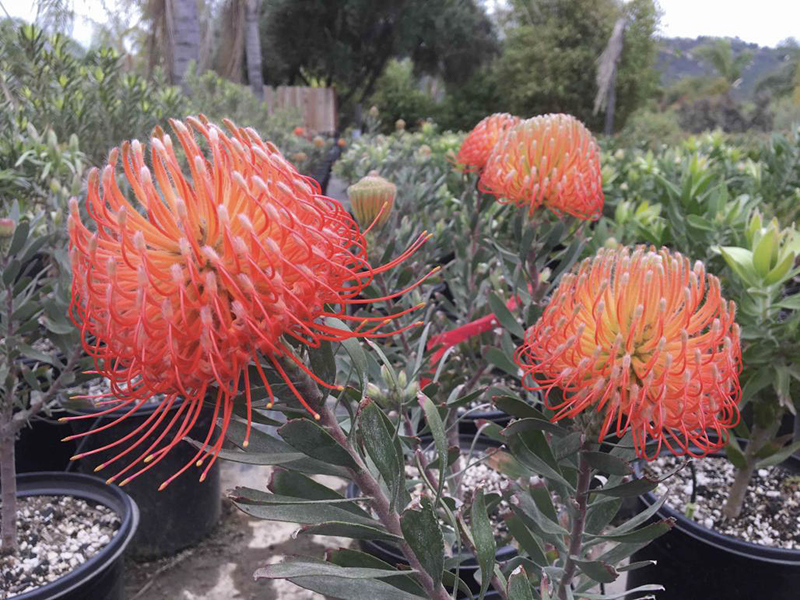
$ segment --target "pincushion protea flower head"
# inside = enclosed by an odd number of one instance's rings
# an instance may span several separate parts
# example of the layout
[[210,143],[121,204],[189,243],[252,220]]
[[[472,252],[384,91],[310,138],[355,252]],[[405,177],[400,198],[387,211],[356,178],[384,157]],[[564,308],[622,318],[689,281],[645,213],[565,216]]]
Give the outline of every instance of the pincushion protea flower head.
[[353,213],[358,223],[362,227],[379,231],[386,223],[391,215],[396,195],[396,186],[373,171],[353,185],[349,187],[347,191]]
[[[741,393],[738,380],[741,364],[739,326],[734,322],[735,305],[721,298],[719,279],[706,273],[701,261],[692,266],[687,258],[670,250],[641,247],[602,250],[565,275],[539,321],[528,330],[524,344],[517,350],[516,361],[525,373],[523,384],[530,389],[545,390],[545,405],[556,411],[553,421],[591,411],[602,414],[600,441],[610,432],[621,436],[630,428],[638,455],[651,460],[665,444],[673,453],[702,456],[727,444],[728,430],[739,422],[738,403]],[[652,455],[646,447],[647,439],[657,440]]]
[[[166,397],[138,433],[140,437],[102,467],[136,450],[132,461],[111,479],[129,473],[136,464],[148,463],[124,479],[124,483],[157,463],[195,425],[205,396],[214,399],[214,424],[221,417],[222,433],[212,442],[213,424],[195,458],[176,474],[209,457],[203,478],[221,449],[234,398],[243,391],[247,402],[249,434],[251,399],[249,366],[253,364],[272,404],[274,396],[261,364],[271,365],[300,402],[318,418],[286,375],[285,364],[295,364],[323,386],[336,387],[317,378],[294,354],[286,339],[315,348],[322,340],[339,341],[352,337],[377,338],[393,334],[383,329],[396,315],[373,317],[348,315],[346,309],[377,301],[359,297],[362,290],[378,274],[405,260],[428,236],[424,234],[398,258],[376,269],[367,263],[366,242],[356,223],[337,201],[320,195],[316,182],[299,174],[271,143],[262,141],[255,131],[226,123],[230,136],[201,116],[171,123],[191,173],[184,174],[170,136],[162,133],[151,139],[149,168],[143,146],[136,140],[111,151],[107,166],[89,173],[86,211],[95,224],[92,231],[82,223],[78,201],[71,200],[69,226],[71,259],[74,274],[70,314],[82,331],[85,350],[95,359],[97,373],[111,380],[110,411],[125,409],[128,416],[158,393]],[[177,409],[157,441],[144,448],[143,442],[172,407]],[[128,200],[116,182],[119,163],[137,204]],[[346,331],[325,322],[327,316],[354,322],[353,331]],[[196,138],[197,132],[209,150],[204,154]],[[110,446],[124,443],[129,435]]]
[[494,147],[509,129],[517,125],[520,121],[519,117],[513,116],[507,113],[495,113],[485,118],[476,125],[465,138],[456,157],[456,162],[463,171],[479,171],[483,169]]
[[480,190],[496,195],[501,201],[528,208],[529,216],[542,204],[557,214],[569,214],[581,219],[597,219],[601,215],[604,200],[597,142],[587,128],[576,118],[563,114],[549,114],[528,119],[511,128],[498,142],[487,161],[479,183]]

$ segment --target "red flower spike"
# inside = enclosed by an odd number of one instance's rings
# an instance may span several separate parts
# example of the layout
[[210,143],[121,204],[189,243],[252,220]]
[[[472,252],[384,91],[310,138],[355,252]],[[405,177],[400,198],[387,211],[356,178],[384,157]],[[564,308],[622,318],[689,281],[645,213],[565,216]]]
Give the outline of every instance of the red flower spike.
[[604,202],[598,144],[587,128],[571,115],[551,114],[536,117],[523,121],[508,131],[493,149],[479,181],[479,188],[498,197],[499,201],[527,208],[530,216],[543,204],[557,214],[569,214],[583,220],[596,220],[601,215]]
[[[107,167],[90,172],[85,209],[95,224],[93,232],[82,223],[77,199],[70,200],[69,230],[73,277],[70,316],[82,332],[84,349],[94,358],[97,374],[109,379],[111,390],[108,412],[125,407],[124,416],[103,427],[115,425],[155,395],[166,395],[160,407],[133,433],[105,447],[82,455],[125,445],[123,451],[103,464],[108,465],[133,452],[130,463],[109,480],[127,474],[124,484],[158,463],[195,426],[205,394],[216,387],[213,424],[222,419],[222,433],[212,441],[213,425],[194,458],[162,486],[193,464],[204,465],[203,479],[221,450],[225,429],[231,418],[234,398],[244,391],[247,403],[249,436],[251,402],[249,368],[253,362],[272,404],[274,396],[261,366],[262,359],[272,365],[315,418],[320,418],[289,381],[281,361],[291,361],[327,388],[342,389],[319,379],[293,353],[285,339],[289,337],[315,348],[324,340],[339,342],[349,338],[382,338],[394,333],[383,328],[407,311],[379,318],[350,315],[346,309],[384,300],[359,297],[375,275],[399,265],[430,237],[425,232],[401,256],[376,269],[367,262],[366,241],[357,224],[337,201],[321,195],[317,182],[298,173],[271,143],[262,141],[255,131],[226,123],[230,136],[201,116],[171,123],[186,156],[189,173],[183,173],[170,136],[162,133],[151,140],[149,167],[141,144],[135,140],[111,151]],[[116,184],[120,164],[137,203],[130,202]],[[326,317],[343,318],[356,326],[347,332],[321,322]],[[144,440],[166,421],[166,427],[156,440],[145,447]],[[166,414],[180,396],[185,402],[170,416]],[[394,298],[424,281],[431,272],[405,290],[391,294]],[[195,136],[199,133],[208,151],[204,154]]]
[[[735,305],[721,298],[719,279],[707,273],[699,260],[692,268],[687,258],[670,250],[641,247],[602,250],[565,275],[539,321],[528,330],[524,344],[516,352],[516,362],[524,371],[523,385],[532,390],[544,390],[545,405],[556,412],[554,421],[592,411],[603,413],[600,442],[610,433],[621,436],[630,428],[638,455],[651,461],[665,444],[674,454],[701,457],[726,445],[730,429],[738,425],[739,413],[741,357],[739,327],[734,321]],[[563,396],[557,400],[550,399],[553,388],[560,388]],[[657,440],[651,455],[646,448],[648,439]],[[716,433],[716,439],[709,438],[708,429]]]
[[456,157],[456,161],[463,171],[468,172],[479,171],[484,168],[494,147],[506,133],[510,129],[520,122],[520,118],[506,113],[496,113],[485,118],[476,125],[465,138]]

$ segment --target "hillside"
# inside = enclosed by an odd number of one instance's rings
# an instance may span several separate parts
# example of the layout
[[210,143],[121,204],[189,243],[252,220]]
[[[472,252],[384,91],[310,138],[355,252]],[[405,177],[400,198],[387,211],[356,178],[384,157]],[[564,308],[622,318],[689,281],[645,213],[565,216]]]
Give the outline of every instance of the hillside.
[[[660,43],[660,50],[656,68],[661,72],[661,81],[664,86],[668,86],[685,77],[704,75],[712,76],[714,72],[712,67],[694,57],[694,50],[713,42],[714,38],[708,37],[700,37],[695,39],[687,38],[661,38]],[[762,47],[736,38],[731,40],[734,55],[747,50],[753,54],[753,61],[743,73],[742,82],[734,91],[734,96],[740,99],[750,98],[756,85],[763,77],[779,68],[786,58],[784,52],[775,48]]]

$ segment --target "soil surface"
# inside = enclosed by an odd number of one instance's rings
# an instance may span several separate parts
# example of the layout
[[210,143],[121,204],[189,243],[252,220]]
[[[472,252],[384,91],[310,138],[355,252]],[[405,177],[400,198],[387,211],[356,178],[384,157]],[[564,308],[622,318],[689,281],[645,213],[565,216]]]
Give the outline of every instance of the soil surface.
[[[658,487],[655,492],[658,496],[670,490],[668,505],[709,529],[750,542],[767,546],[791,549],[800,549],[800,477],[779,466],[757,469],[748,488],[741,516],[735,520],[726,519],[722,513],[728,490],[734,478],[734,467],[726,458],[708,457],[701,460],[693,460],[694,474],[690,465],[685,467]],[[680,464],[683,460],[670,456],[664,456],[657,459],[647,467],[657,474],[669,472]]]
[[20,498],[17,505],[17,539],[19,548],[16,553],[0,557],[0,598],[11,598],[16,595],[33,590],[53,581],[75,569],[97,553],[109,543],[120,524],[118,515],[110,508],[69,496],[33,496]]

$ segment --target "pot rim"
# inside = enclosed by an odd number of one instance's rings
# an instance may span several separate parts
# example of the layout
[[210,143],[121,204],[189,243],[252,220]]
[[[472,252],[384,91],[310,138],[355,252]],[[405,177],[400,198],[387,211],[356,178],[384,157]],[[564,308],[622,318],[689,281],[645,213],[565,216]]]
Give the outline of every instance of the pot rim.
[[41,496],[69,496],[101,504],[115,511],[121,519],[120,527],[114,534],[108,544],[85,562],[57,579],[28,592],[12,597],[16,600],[22,600],[45,597],[49,600],[55,600],[73,592],[121,557],[137,530],[140,516],[136,502],[118,486],[105,483],[101,478],[85,474],[68,472],[36,472],[17,475],[18,497]]
[[[792,566],[800,566],[800,549],[777,548],[754,543],[709,529],[668,505],[668,499],[656,514],[662,517],[670,517],[675,519],[675,528],[698,541],[708,544],[722,551],[731,553],[752,560]],[[800,459],[796,456],[791,456],[781,464],[790,470],[800,472]],[[640,499],[649,507],[656,503],[658,499],[652,491],[641,495]],[[634,472],[637,477],[642,477],[642,460],[638,460],[633,463]],[[710,457],[727,458],[720,451],[709,455]],[[746,440],[739,439],[740,444],[746,444]]]

